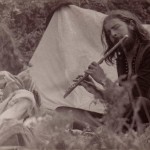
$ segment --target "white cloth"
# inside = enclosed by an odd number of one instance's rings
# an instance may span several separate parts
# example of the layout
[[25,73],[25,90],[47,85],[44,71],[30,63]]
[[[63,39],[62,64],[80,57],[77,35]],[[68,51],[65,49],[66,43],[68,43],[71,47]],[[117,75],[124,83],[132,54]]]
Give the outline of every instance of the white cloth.
[[[89,108],[90,103],[93,99],[92,95],[85,91],[82,87],[77,87],[65,100],[63,97],[67,88],[74,82],[71,81],[79,75],[84,74],[84,70],[86,70],[89,64],[93,61],[98,61],[103,55],[103,47],[101,41],[101,33],[103,21],[106,15],[98,12],[87,9],[80,8],[76,6],[70,5],[62,8],[55,12],[32,58],[30,63],[34,66],[31,69],[31,75],[39,88],[40,93],[43,107],[50,109],[54,109],[59,106],[68,106],[86,109],[98,112],[103,112],[104,108],[102,104],[93,105]],[[109,66],[104,63],[101,65],[104,70],[109,78],[114,81],[117,77],[117,75],[115,67]]]

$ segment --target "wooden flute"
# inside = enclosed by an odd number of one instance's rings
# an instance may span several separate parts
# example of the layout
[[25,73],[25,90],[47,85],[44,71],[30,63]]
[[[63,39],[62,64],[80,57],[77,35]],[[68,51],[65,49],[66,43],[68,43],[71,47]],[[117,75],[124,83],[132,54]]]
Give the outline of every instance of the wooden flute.
[[[128,35],[126,35],[121,39],[120,39],[118,43],[116,43],[103,57],[96,63],[100,65],[114,50],[116,50],[117,47],[127,38],[128,38]],[[78,81],[71,85],[65,93],[64,98],[66,98],[79,84],[87,77],[88,77],[89,74],[84,74],[84,76],[78,80]]]

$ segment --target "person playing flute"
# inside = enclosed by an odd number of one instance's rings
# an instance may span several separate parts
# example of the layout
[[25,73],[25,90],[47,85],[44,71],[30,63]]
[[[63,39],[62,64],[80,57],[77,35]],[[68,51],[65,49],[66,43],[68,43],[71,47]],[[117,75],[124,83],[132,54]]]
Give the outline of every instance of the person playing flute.
[[[132,95],[131,101],[135,100],[135,104],[138,102],[138,98],[142,97],[142,103],[145,104],[141,106],[138,112],[139,117],[142,123],[149,123],[150,113],[150,35],[146,29],[142,25],[140,21],[135,15],[128,11],[124,10],[112,10],[104,20],[103,25],[101,38],[103,44],[108,44],[104,47],[108,47],[105,52],[107,53],[123,36],[128,35],[128,37],[117,49],[117,50],[110,54],[105,60],[108,64],[112,64],[112,65],[116,64],[118,76],[118,78],[123,77],[122,82],[118,84],[122,87],[122,83],[126,81],[132,82],[132,78],[135,77],[135,83],[132,88],[130,92]],[[106,76],[103,70],[96,62],[92,62],[89,66],[85,73],[89,75],[89,76],[79,84],[84,87],[87,91],[97,96],[101,96],[103,91],[98,90],[93,81],[93,80],[100,84],[106,88],[114,84]],[[130,104],[126,109],[124,116],[132,120],[133,114],[133,108]],[[81,75],[76,80],[76,81],[80,79]]]

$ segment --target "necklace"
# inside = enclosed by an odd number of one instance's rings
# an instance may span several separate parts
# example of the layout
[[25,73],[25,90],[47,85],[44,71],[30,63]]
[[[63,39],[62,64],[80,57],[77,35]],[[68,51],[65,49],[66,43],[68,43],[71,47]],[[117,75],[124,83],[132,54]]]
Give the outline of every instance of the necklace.
[[135,75],[135,64],[138,51],[138,46],[139,46],[138,42],[136,42],[131,52],[132,53],[129,53],[125,52],[125,58],[126,56],[125,63],[125,71],[128,76],[128,78],[129,80],[134,73]]

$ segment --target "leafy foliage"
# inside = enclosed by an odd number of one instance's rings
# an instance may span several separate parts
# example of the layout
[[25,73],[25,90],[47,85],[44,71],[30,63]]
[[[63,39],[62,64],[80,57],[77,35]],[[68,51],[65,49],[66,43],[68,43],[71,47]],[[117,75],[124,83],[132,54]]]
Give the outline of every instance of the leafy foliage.
[[[37,118],[36,122],[32,123],[30,127],[30,129],[26,126],[20,123],[13,122],[10,124],[7,120],[3,126],[4,131],[3,133],[1,129],[1,139],[5,139],[9,137],[15,133],[19,133],[22,134],[26,144],[25,146],[28,150],[32,149],[32,150],[36,149],[37,150],[47,150],[51,149],[56,150],[77,150],[75,149],[82,150],[116,150],[142,150],[149,150],[150,144],[149,140],[150,138],[150,127],[146,128],[145,132],[143,132],[140,134],[132,130],[126,133],[117,133],[113,130],[109,128],[108,128],[104,125],[99,126],[99,128],[98,128],[92,132],[83,132],[67,130],[67,127],[70,122],[69,123],[69,118],[67,118],[63,116],[58,116],[58,115],[51,117],[47,115],[42,117]],[[11,128],[8,128],[8,124],[9,126]]]
[[[7,140],[17,134],[21,134],[24,141],[24,145],[28,150],[32,149],[41,150],[47,150],[51,149],[56,150],[78,150],[76,149],[83,150],[122,150],[149,150],[150,146],[150,126],[142,126],[141,124],[137,124],[141,130],[133,130],[132,125],[127,128],[129,129],[124,132],[122,130],[126,120],[122,117],[122,112],[124,112],[123,107],[125,104],[129,103],[128,98],[129,100],[128,94],[126,90],[132,88],[132,85],[127,82],[123,88],[119,88],[116,84],[106,90],[105,97],[107,101],[108,107],[109,108],[106,115],[101,119],[96,120],[100,123],[98,128],[90,128],[88,125],[83,131],[79,130],[75,130],[71,127],[74,120],[69,112],[67,116],[56,112],[41,111],[38,116],[27,119],[24,123],[20,122],[16,122],[16,120],[7,120],[1,124],[1,128],[0,133],[1,133],[0,142],[0,146],[2,143],[5,147],[7,143],[5,143]],[[135,112],[139,106],[133,108]],[[135,119],[139,119],[135,116],[134,117]]]
[[48,15],[52,13],[54,9],[67,2],[77,5],[81,7],[95,10],[101,12],[105,13],[110,10],[115,9],[127,9],[133,12],[138,15],[141,20],[145,23],[149,23],[150,22],[150,18],[149,14],[150,10],[150,4],[148,0],[131,0],[133,1],[127,0],[119,0],[121,1],[115,0],[66,0],[62,1],[56,0],[42,0],[44,1],[36,0],[10,0],[4,1],[6,0],[0,0],[0,16],[1,22],[5,24],[9,27],[12,32],[12,35],[15,41],[16,46],[23,55],[25,62],[27,62],[28,63],[34,52],[46,28],[46,20],[48,16]]

